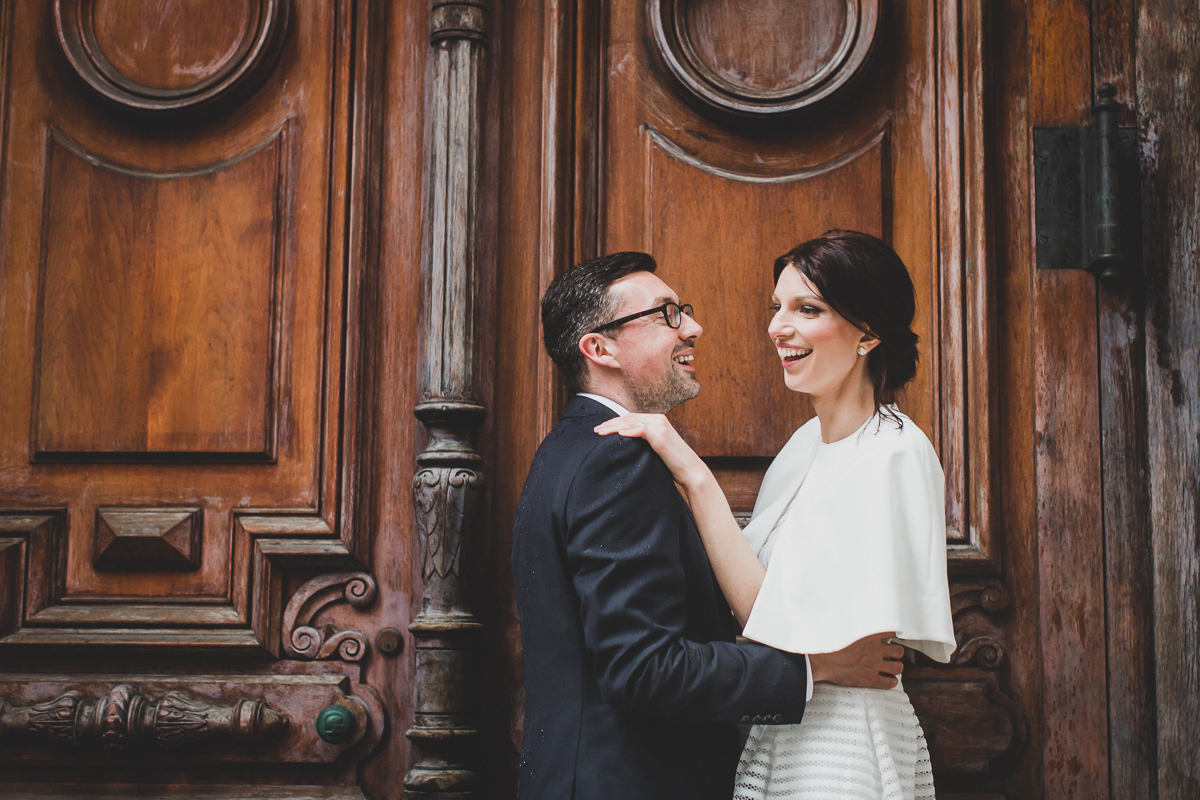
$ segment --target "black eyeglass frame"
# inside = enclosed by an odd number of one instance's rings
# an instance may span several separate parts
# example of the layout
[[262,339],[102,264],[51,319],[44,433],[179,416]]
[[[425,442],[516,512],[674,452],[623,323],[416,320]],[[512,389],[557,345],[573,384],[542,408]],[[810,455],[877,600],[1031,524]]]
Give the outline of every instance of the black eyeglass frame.
[[[661,312],[664,318],[664,322],[672,329],[678,329],[682,324],[682,318],[684,314],[694,319],[694,310],[691,304],[680,304],[669,301],[659,306],[616,319],[592,329],[589,333],[599,333],[607,329],[615,327],[640,318]],[[672,325],[668,309],[673,306],[678,310],[679,315],[676,323]]]

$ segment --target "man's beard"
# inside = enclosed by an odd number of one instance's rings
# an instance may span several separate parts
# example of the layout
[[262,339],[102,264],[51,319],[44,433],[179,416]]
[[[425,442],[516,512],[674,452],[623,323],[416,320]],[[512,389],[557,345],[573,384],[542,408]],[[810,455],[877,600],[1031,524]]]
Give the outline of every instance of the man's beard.
[[694,398],[700,393],[700,384],[694,376],[689,376],[672,366],[660,380],[648,385],[628,386],[627,390],[636,407],[632,410],[641,413],[654,413],[665,414],[684,402]]

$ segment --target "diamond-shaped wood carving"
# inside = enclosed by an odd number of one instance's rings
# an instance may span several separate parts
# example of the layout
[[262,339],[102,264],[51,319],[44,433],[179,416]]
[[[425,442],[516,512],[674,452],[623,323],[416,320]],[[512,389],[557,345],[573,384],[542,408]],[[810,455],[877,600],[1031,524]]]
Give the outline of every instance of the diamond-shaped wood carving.
[[100,507],[97,511],[94,551],[94,564],[97,568],[112,569],[194,569],[199,567],[202,529],[202,509],[195,507],[148,508],[126,508]]

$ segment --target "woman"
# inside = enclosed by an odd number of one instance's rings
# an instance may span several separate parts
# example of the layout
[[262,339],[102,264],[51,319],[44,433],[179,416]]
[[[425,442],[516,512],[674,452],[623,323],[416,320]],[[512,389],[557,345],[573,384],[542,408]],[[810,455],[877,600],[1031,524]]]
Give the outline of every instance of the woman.
[[[871,235],[832,230],[777,259],[770,336],[778,352],[786,386],[809,396],[817,416],[797,430],[765,475],[750,524],[741,532],[711,471],[660,415],[630,415],[605,422],[596,432],[645,437],[664,460],[687,495],[720,586],[749,639],[797,653],[830,653],[876,631],[895,631],[896,641],[946,663],[955,649],[946,575],[943,472],[928,438],[894,404],[896,394],[916,373],[918,336],[910,330],[915,312],[914,286],[903,263],[889,246]],[[931,799],[934,795],[925,739],[899,680],[892,690],[846,688],[818,683],[801,725],[754,725],[740,760],[735,800],[770,798]]]

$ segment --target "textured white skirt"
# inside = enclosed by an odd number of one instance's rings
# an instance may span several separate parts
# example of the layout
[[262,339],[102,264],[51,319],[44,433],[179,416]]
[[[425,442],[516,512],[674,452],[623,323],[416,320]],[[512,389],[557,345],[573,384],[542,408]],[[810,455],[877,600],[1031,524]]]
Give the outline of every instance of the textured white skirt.
[[903,687],[887,690],[847,688],[828,684],[817,684],[799,725],[756,725],[752,728],[738,767],[734,800],[764,800],[768,798],[790,798],[794,800],[918,800],[935,798],[925,737]]

